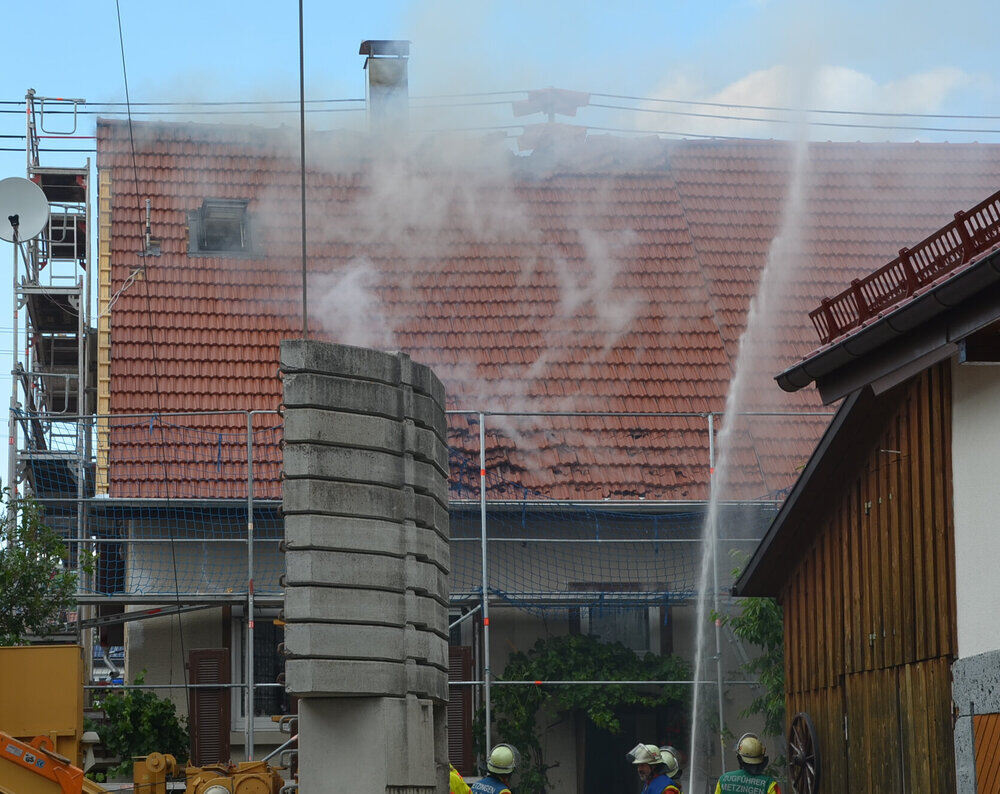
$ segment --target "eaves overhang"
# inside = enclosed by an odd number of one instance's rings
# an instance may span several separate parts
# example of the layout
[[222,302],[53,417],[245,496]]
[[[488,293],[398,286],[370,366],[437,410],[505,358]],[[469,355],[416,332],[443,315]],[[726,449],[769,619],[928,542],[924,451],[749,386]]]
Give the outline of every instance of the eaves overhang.
[[[1000,294],[1000,247],[995,247],[960,269],[927,286],[896,309],[885,313],[853,332],[833,341],[775,377],[778,384],[785,391],[794,392],[815,381],[825,404],[830,404],[863,385],[877,380],[918,359],[926,366],[954,352],[954,345],[964,337],[992,321],[960,316],[956,311],[962,304],[976,303],[980,314],[990,315]],[[881,359],[862,368],[854,368],[861,359],[873,356],[878,351]],[[893,344],[905,339],[906,345]]]

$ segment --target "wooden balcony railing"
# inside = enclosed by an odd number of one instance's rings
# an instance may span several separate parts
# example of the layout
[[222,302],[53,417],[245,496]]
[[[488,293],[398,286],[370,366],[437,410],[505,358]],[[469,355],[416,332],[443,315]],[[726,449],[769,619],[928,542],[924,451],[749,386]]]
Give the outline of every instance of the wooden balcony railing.
[[969,262],[975,256],[1000,242],[1000,190],[966,212],[956,212],[954,221],[931,235],[911,249],[901,249],[897,257],[867,277],[852,281],[850,286],[832,299],[823,299],[820,306],[809,314],[822,343],[825,344],[873,319],[904,300],[929,283]]

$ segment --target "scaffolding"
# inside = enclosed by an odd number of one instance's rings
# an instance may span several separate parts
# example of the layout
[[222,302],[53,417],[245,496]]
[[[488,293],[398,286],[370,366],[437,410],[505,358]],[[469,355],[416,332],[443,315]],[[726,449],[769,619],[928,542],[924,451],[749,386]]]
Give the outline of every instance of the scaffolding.
[[[19,494],[71,496],[79,505],[92,491],[92,440],[87,424],[77,419],[94,411],[95,375],[90,318],[91,273],[88,231],[91,227],[90,160],[78,167],[48,167],[39,162],[41,139],[77,137],[77,108],[85,100],[39,97],[30,89],[26,95],[26,177],[40,187],[49,205],[49,221],[38,237],[15,246],[13,274],[13,358],[9,424],[9,453],[7,483],[14,516]],[[85,511],[77,509],[65,515],[57,529],[78,541],[86,537]],[[47,494],[34,475],[62,480],[66,488],[58,494]],[[71,561],[84,579],[83,558],[77,555]]]

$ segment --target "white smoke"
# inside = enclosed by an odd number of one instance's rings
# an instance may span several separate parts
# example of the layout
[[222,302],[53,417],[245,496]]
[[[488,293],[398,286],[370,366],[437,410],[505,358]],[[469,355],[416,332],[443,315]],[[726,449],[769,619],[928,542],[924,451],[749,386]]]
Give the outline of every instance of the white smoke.
[[310,277],[310,284],[315,294],[310,300],[310,313],[333,338],[344,344],[381,349],[394,347],[394,334],[377,291],[380,285],[378,272],[367,259],[361,258],[353,261],[341,271],[327,274],[316,274]]

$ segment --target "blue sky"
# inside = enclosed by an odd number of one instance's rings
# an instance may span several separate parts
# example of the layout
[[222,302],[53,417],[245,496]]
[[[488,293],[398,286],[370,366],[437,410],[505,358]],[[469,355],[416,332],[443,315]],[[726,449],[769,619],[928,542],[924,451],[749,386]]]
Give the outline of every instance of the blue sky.
[[[306,0],[306,85],[310,98],[363,97],[364,87],[359,41],[369,38],[412,39],[410,86],[412,96],[557,87],[610,94],[768,105],[803,104],[830,109],[1000,116],[1000,85],[995,56],[995,8],[984,0],[939,5],[919,1],[808,3],[771,0],[588,2],[567,0],[488,2],[462,0],[322,3]],[[134,102],[298,98],[297,3],[252,0],[152,3],[120,0],[131,97]],[[90,101],[122,101],[124,94],[115,3],[43,2],[8,4],[4,19],[12,34],[4,40],[2,100],[19,100],[29,86],[42,95],[82,97]],[[587,109],[574,122],[639,130],[671,129],[683,134],[726,134],[781,137],[788,127],[752,122]],[[813,128],[812,136],[821,139],[911,139],[1000,142],[1000,134],[827,128]],[[513,123],[508,106],[488,106],[451,112],[447,123]],[[11,314],[9,289],[0,291],[0,358],[9,362]],[[1000,129],[998,120],[915,120],[914,125]],[[24,174],[24,153],[0,152],[0,177]],[[0,114],[0,134],[22,134],[24,122],[19,114]],[[10,245],[0,243],[0,281],[10,284]],[[79,164],[87,154],[48,155],[45,164]],[[650,110],[674,107],[655,103],[629,103]],[[94,121],[88,116],[80,132],[92,135]],[[2,139],[1,146],[22,146],[17,139]],[[0,379],[0,392],[7,393],[9,374]],[[324,117],[341,121],[352,114]]]

